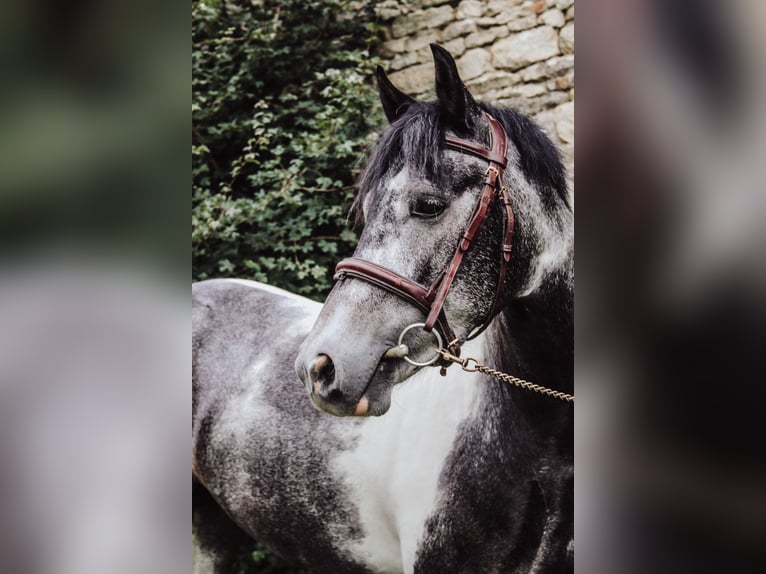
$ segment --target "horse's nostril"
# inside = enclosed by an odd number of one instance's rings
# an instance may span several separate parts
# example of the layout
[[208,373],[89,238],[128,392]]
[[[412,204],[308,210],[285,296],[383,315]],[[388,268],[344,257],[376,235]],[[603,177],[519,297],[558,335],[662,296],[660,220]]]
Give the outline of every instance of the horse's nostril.
[[335,366],[331,358],[325,354],[320,354],[314,359],[309,368],[309,373],[313,394],[331,403],[343,403],[345,398],[343,390],[340,388],[340,383],[336,378],[336,371]]
[[317,383],[322,387],[327,387],[331,386],[335,378],[335,370],[334,363],[328,355],[320,353],[310,366],[310,375],[313,383]]

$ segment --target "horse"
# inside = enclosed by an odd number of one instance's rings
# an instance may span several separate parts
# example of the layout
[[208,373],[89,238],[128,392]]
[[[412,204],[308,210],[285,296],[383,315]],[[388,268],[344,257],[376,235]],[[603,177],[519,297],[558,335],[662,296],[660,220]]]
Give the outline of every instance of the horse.
[[193,284],[193,526],[195,572],[230,572],[239,548],[255,539],[282,556],[315,572],[340,573],[387,572],[425,573],[558,572],[573,570],[573,404],[511,385],[470,367],[480,363],[562,393],[573,393],[573,213],[559,151],[534,121],[515,110],[476,101],[462,82],[452,55],[433,44],[436,101],[419,102],[398,90],[378,66],[376,83],[388,123],[363,170],[350,216],[361,232],[353,257],[338,263],[334,286],[323,305],[276,288],[244,279],[214,279]]

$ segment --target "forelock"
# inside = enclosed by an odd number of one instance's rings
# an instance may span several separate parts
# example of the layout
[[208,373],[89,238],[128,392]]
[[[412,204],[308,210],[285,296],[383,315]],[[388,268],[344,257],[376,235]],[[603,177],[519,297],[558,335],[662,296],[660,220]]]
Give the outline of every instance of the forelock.
[[358,193],[352,206],[351,217],[355,229],[359,230],[364,224],[364,216],[362,206],[367,196],[376,191],[381,181],[392,174],[399,172],[406,164],[413,172],[439,184],[445,175],[438,167],[443,147],[444,133],[439,121],[437,105],[433,103],[418,103],[409,107],[406,112],[384,130],[374,147],[360,179]]

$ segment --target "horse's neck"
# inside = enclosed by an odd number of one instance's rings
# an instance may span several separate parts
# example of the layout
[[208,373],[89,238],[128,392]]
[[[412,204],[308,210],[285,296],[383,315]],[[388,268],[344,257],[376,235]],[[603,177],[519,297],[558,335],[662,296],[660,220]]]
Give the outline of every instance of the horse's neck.
[[[535,399],[554,402],[534,405],[530,416],[518,399],[526,400],[528,391],[510,390],[501,383],[478,374],[466,373],[454,364],[443,379],[436,369],[423,369],[395,389],[390,410],[384,417],[368,419],[350,428],[354,432],[353,448],[340,452],[333,467],[340,472],[354,499],[359,501],[359,519],[367,535],[358,541],[349,541],[349,552],[366,560],[374,569],[384,571],[402,567],[410,572],[416,561],[420,543],[430,519],[436,532],[441,519],[449,523],[470,516],[474,523],[491,526],[500,508],[523,508],[535,483],[546,496],[548,514],[558,513],[555,491],[548,483],[562,475],[545,439],[545,420],[535,421],[534,412],[560,406],[547,397]],[[479,337],[463,346],[463,356],[471,356],[486,364],[532,377],[544,359],[533,356],[534,345],[528,345],[524,337],[533,331],[536,338],[553,337],[571,329],[571,316],[565,326],[558,319],[560,313],[545,308],[544,302],[529,299],[530,310],[543,320],[545,335],[536,333],[539,326],[533,317],[524,322],[514,320],[509,308]],[[563,360],[555,371],[568,371],[571,379],[571,361]],[[547,342],[553,351],[566,343],[551,340]],[[523,370],[513,371],[510,363],[523,366]],[[518,521],[530,521],[529,517],[518,515]],[[540,375],[547,381],[552,375]]]
[[573,294],[569,281],[559,275],[545,283],[542,288],[525,297],[513,301],[507,305],[498,320],[498,330],[501,342],[493,354],[497,356],[502,368],[511,370],[518,376],[531,379],[536,383],[570,392],[573,378]]
[[562,208],[553,212],[543,208],[538,195],[532,195],[536,202],[522,206],[526,211],[520,215],[524,221],[534,220],[538,223],[533,226],[520,225],[521,234],[518,238],[512,270],[516,280],[511,279],[506,286],[506,295],[509,301],[496,321],[495,329],[498,346],[487,353],[496,356],[500,368],[544,386],[571,393],[573,376],[573,296],[574,286],[573,231],[573,213]]
[[[573,299],[571,261],[567,261],[562,269],[546,277],[539,289],[508,304],[490,327],[485,344],[485,357],[489,366],[540,385],[569,393],[573,393]],[[521,443],[528,444],[532,449],[542,441],[557,440],[567,441],[572,433],[571,405],[530,391],[516,388],[510,389],[507,383],[485,378],[485,395],[495,411],[500,425],[508,427],[515,440],[509,441],[514,449]]]

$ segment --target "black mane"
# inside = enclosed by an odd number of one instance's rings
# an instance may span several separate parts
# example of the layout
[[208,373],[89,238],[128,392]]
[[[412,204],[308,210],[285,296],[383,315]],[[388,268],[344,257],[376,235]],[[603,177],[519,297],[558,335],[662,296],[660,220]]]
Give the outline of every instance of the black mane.
[[[443,151],[444,131],[439,118],[439,106],[437,102],[412,104],[403,114],[382,133],[375,146],[359,182],[359,190],[351,208],[350,219],[355,229],[361,229],[364,223],[361,206],[366,195],[372,188],[373,183],[378,181],[393,167],[402,168],[406,160],[421,167],[426,175],[438,184],[444,175],[438,168],[441,155]],[[509,138],[519,151],[521,168],[526,178],[537,185],[547,205],[554,207],[559,200],[569,209],[566,173],[559,150],[537,124],[528,117],[512,108],[501,108],[480,102],[481,108],[501,122]]]

